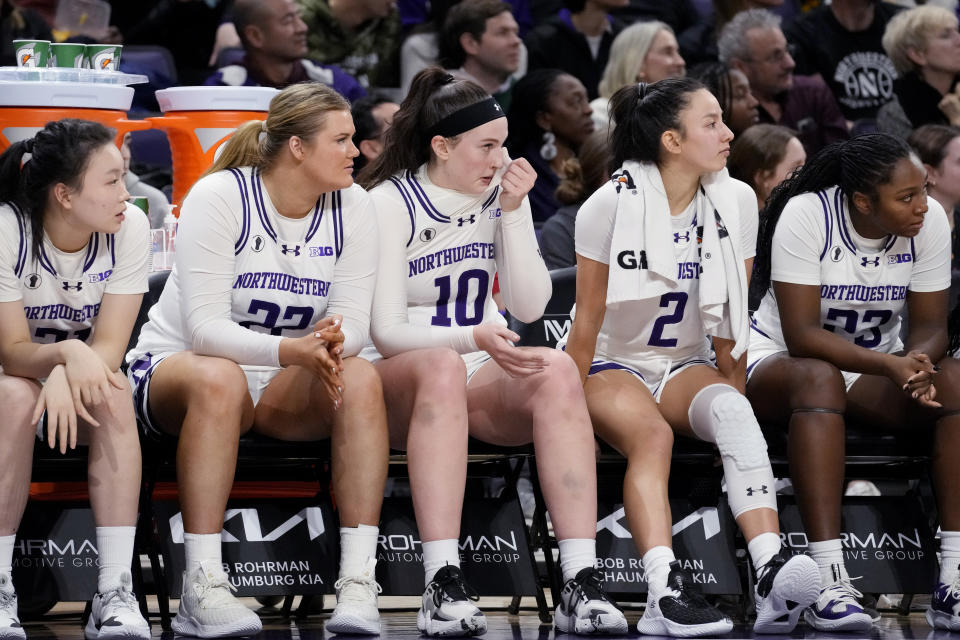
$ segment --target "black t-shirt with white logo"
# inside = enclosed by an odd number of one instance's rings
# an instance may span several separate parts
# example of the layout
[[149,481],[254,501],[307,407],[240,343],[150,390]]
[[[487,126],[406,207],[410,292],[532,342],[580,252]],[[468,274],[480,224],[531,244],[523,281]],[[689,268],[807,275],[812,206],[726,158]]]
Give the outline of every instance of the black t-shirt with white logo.
[[820,74],[831,88],[845,117],[852,121],[875,117],[879,108],[893,98],[893,81],[898,77],[893,65],[880,43],[887,23],[902,8],[883,2],[874,2],[874,20],[865,31],[850,32],[840,24],[829,7],[819,7],[786,29],[786,36],[797,48],[795,56],[797,74]]

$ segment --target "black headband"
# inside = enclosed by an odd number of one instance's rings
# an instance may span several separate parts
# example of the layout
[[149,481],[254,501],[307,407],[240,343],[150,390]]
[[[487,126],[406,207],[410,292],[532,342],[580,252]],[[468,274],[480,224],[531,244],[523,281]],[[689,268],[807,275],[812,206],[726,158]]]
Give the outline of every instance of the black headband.
[[431,127],[426,131],[428,138],[438,135],[445,137],[453,137],[493,120],[506,116],[501,107],[493,97],[488,97],[487,99],[460,109],[445,117]]

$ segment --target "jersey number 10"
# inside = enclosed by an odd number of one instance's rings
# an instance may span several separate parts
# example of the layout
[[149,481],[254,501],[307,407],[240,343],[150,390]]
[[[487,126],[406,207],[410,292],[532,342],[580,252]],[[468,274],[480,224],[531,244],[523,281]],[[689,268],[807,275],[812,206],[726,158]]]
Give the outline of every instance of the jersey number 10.
[[[483,316],[483,310],[489,287],[489,275],[486,271],[478,269],[470,269],[461,273],[458,279],[455,300],[454,318],[457,326],[473,326],[481,323]],[[452,323],[449,312],[449,304],[451,296],[451,275],[435,278],[435,285],[439,290],[436,305],[436,312],[430,321],[433,326],[450,327]],[[472,279],[477,281],[477,290],[471,310],[467,304]]]

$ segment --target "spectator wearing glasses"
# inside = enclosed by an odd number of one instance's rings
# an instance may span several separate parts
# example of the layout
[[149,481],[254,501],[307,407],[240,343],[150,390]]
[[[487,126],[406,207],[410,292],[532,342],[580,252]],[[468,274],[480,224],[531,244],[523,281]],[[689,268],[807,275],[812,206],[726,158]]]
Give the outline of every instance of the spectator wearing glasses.
[[780,17],[766,10],[754,9],[738,13],[721,31],[718,44],[721,62],[746,74],[753,94],[759,103],[759,120],[764,123],[777,124],[796,130],[807,154],[811,155],[828,144],[848,137],[847,124],[830,90],[821,78],[794,75],[795,63],[788,43],[780,27]]
[[354,175],[358,175],[365,165],[378,157],[383,149],[383,136],[392,123],[394,115],[400,106],[381,95],[373,95],[358,100],[352,107],[352,114],[356,131],[353,136],[353,142],[361,154],[354,159]]
[[800,74],[820,74],[830,87],[846,119],[852,122],[874,119],[879,108],[893,98],[893,82],[897,77],[897,71],[881,43],[886,25],[901,8],[878,0],[834,0],[831,4],[817,8],[791,25],[787,31],[788,39],[797,46],[795,54],[796,72]]

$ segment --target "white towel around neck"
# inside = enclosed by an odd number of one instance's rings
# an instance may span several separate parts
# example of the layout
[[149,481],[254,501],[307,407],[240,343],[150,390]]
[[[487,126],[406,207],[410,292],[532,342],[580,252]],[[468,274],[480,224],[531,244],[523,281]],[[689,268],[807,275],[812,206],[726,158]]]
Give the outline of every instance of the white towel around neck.
[[[619,189],[610,253],[607,298],[608,307],[625,302],[659,297],[675,288],[677,281],[677,268],[672,239],[672,229],[668,202],[660,171],[654,164],[627,161],[612,177]],[[702,177],[701,182],[708,203],[704,209],[699,306],[702,321],[708,335],[734,340],[733,358],[738,358],[746,349],[748,341],[747,288],[740,238],[729,238],[725,226],[722,239],[715,213],[728,224],[738,216],[736,196],[726,187],[730,180],[726,169]],[[639,263],[645,259],[646,268],[623,268],[621,264]]]

